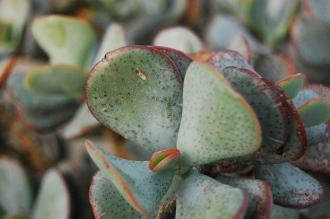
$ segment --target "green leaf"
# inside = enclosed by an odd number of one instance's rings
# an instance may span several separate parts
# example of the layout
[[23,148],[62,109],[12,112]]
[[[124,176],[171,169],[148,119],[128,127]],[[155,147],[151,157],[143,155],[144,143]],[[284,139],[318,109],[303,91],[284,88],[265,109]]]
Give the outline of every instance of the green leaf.
[[76,100],[69,96],[61,95],[46,95],[29,91],[24,86],[24,82],[27,72],[14,72],[11,74],[7,84],[7,88],[9,93],[9,95],[15,104],[21,106],[30,113],[35,114],[47,114],[51,112],[57,112],[60,110],[75,108],[77,104],[77,100]]
[[272,191],[274,200],[275,203],[281,205],[289,207],[298,208],[304,208],[313,205],[319,201],[323,193],[322,188],[318,181],[313,178],[304,172],[288,163],[281,163],[283,164],[261,165],[257,166],[254,172],[257,178],[264,180],[268,183]]
[[298,108],[299,113],[302,118],[304,122],[305,127],[309,127],[321,124],[321,123],[326,122],[330,119],[330,101],[322,98],[314,98],[305,103]]
[[252,218],[250,219],[259,218],[268,218],[270,214],[273,200],[272,199],[272,195],[271,190],[267,183],[263,181],[245,178],[220,175],[215,178],[222,183],[227,184],[233,187],[238,188],[246,192],[247,192],[249,205],[246,213],[245,218]]
[[29,214],[32,200],[32,191],[27,177],[22,167],[19,163],[14,160],[5,157],[1,157],[0,160],[0,207],[4,210],[5,214],[11,215],[20,214]]
[[249,20],[250,24],[254,30],[258,33],[269,46],[273,47],[280,40],[284,38],[288,31],[289,25],[293,19],[298,6],[299,2],[298,0],[284,1],[260,0],[252,0],[249,11]]
[[35,67],[28,72],[24,80],[24,84],[27,89],[32,91],[38,93],[46,95],[59,95],[68,96],[73,98],[82,99],[84,89],[85,81],[87,78],[87,74],[82,68],[72,65],[60,64],[56,64],[58,65],[42,66]]
[[172,28],[165,29],[159,32],[156,36],[153,42],[153,45],[160,46],[168,47],[171,48],[176,49],[185,53],[192,53],[197,52],[203,50],[204,46],[202,42],[195,33],[188,29],[184,27],[170,27]]
[[248,204],[247,195],[239,189],[228,186],[229,185],[222,184],[211,178],[193,171],[182,183],[178,191],[176,207],[176,219],[197,218],[216,218],[220,219],[237,218],[243,218]]
[[236,36],[231,40],[229,45],[228,45],[227,49],[236,51],[239,52],[250,64],[252,61],[253,55],[251,46],[246,36],[242,35],[237,35],[239,36]]
[[297,74],[291,75],[277,82],[277,84],[283,88],[288,95],[292,100],[304,86],[306,79],[306,78],[303,74],[299,73]]
[[95,59],[95,63],[99,61],[104,57],[106,53],[119,48],[128,44],[126,37],[126,33],[123,26],[118,23],[111,23],[107,28],[107,29],[103,37],[102,42],[99,48]]
[[232,158],[246,155],[254,153],[260,147],[262,134],[259,122],[255,113],[243,97],[238,94],[216,69],[205,63],[194,61],[188,68],[184,83],[183,102],[183,110],[181,123],[178,136],[177,148],[181,151],[182,157],[181,162],[188,166],[201,165],[228,158]]
[[178,163],[180,156],[180,151],[176,149],[171,148],[153,153],[150,159],[149,163],[149,167],[153,172],[157,172],[162,170],[171,169],[171,168],[174,169],[178,168]]
[[163,171],[156,174],[149,170],[147,161],[133,161],[121,159],[112,155],[111,153],[87,140],[85,146],[92,159],[105,175],[113,184],[126,201],[137,211],[142,215],[146,217],[150,217],[154,215],[159,208],[160,203],[170,186],[174,175],[174,171]]
[[140,46],[127,46],[107,54],[105,58],[94,67],[87,82],[86,90],[87,96],[87,102],[91,111],[100,122],[126,138],[142,146],[147,150],[152,152],[161,150],[172,147],[176,145],[177,134],[180,122],[182,107],[182,83],[180,74],[169,58],[158,51],[148,47]]
[[231,84],[247,101],[252,107],[254,111],[255,111],[260,122],[263,133],[262,140],[262,145],[257,154],[258,159],[264,159],[265,154],[274,153],[281,147],[288,137],[288,127],[289,123],[287,110],[282,102],[280,94],[276,92],[275,85],[260,77],[258,74],[251,70],[247,69],[232,67],[228,67],[223,70],[224,76]]
[[192,59],[182,52],[178,50],[172,48],[157,46],[151,46],[151,48],[158,50],[162,52],[168,56],[174,62],[182,77],[183,79],[185,75],[190,63],[192,62]]
[[282,207],[278,205],[273,204],[271,210],[271,214],[269,218],[270,219],[281,219],[285,218],[289,219],[299,219],[300,217],[300,213],[298,209],[295,209]]
[[68,17],[57,15],[51,15],[35,19],[32,25],[32,29],[33,35],[39,45],[48,55],[52,64],[70,64],[82,66],[86,65],[91,56],[96,43],[96,38],[93,30],[89,24],[82,20],[72,17]]
[[42,180],[40,189],[38,193],[35,204],[33,208],[32,219],[43,219],[47,218],[52,219],[69,219],[71,210],[71,198],[68,189],[67,185],[62,175],[58,172],[54,170],[49,170],[45,175]]
[[12,52],[16,49],[19,44],[24,29],[25,23],[26,23],[30,13],[30,0],[1,0],[0,3],[0,57],[7,54]]
[[143,217],[125,200],[111,181],[100,171],[93,177],[89,192],[90,196],[90,202],[95,218],[102,219],[107,219],[111,218],[122,219],[126,218],[129,219],[138,219]]

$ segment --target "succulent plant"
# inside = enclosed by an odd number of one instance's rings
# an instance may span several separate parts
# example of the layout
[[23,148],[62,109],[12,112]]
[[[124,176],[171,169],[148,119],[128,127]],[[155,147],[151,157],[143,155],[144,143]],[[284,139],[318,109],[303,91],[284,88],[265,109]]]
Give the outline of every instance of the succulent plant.
[[[118,158],[104,148],[89,141],[85,143],[88,152],[101,171],[94,178],[90,190],[90,200],[96,218],[146,218],[161,217],[164,211],[176,201],[176,218],[243,218],[266,218],[270,215],[272,203],[290,208],[306,208],[316,203],[322,195],[322,187],[316,180],[298,168],[289,163],[302,157],[308,145],[322,141],[326,133],[323,127],[330,117],[330,99],[320,91],[321,87],[305,86],[305,76],[293,73],[272,81],[259,75],[243,56],[232,50],[223,50],[212,54],[206,62],[195,60],[175,49],[153,46],[126,46],[106,54],[104,58],[93,67],[86,84],[87,103],[92,113],[102,124],[153,153],[149,161],[135,161]],[[250,171],[249,178],[238,177],[242,171]],[[314,112],[318,116],[309,116]]]

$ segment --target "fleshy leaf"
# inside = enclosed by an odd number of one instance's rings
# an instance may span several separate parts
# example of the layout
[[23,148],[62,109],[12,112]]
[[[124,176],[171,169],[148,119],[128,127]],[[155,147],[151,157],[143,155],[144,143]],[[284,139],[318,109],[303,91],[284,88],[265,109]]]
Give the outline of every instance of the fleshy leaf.
[[229,50],[222,50],[213,55],[208,61],[208,63],[209,63],[213,66],[221,73],[223,73],[225,69],[225,68],[230,67],[244,68],[251,69],[252,71],[252,67],[250,65],[243,56],[239,53],[235,51]]
[[238,188],[246,192],[247,192],[249,201],[248,200],[249,205],[246,213],[245,218],[258,219],[265,219],[269,217],[272,203],[272,196],[271,191],[267,183],[263,182],[263,181],[245,178],[234,177],[222,175],[215,178],[222,183],[227,184],[233,187]]
[[26,76],[27,72],[14,72],[11,74],[7,84],[8,91],[10,96],[17,105],[23,106],[25,110],[29,111],[30,113],[34,113],[38,114],[43,113],[56,112],[64,109],[71,108],[77,105],[77,101],[71,97],[63,95],[45,95],[37,93],[34,93],[28,90],[24,86],[24,80]]
[[172,148],[171,148],[153,153],[150,159],[149,164],[149,169],[153,171],[153,172],[157,172],[165,169],[174,168],[178,168],[178,163],[180,156],[180,151],[176,149]]
[[87,102],[91,111],[98,120],[104,125],[112,129],[126,138],[140,145],[146,149],[152,152],[176,146],[177,133],[180,121],[182,108],[182,83],[180,74],[172,61],[166,56],[160,52],[149,47],[137,46],[126,46],[107,54],[105,58],[94,67],[87,82]]
[[325,23],[330,24],[330,13],[329,15],[330,2],[327,0],[321,0],[317,1],[311,0],[305,0],[304,3],[305,9],[310,11],[307,12],[312,12],[312,16],[316,18],[317,20]]
[[197,218],[216,218],[220,219],[237,218],[243,218],[248,205],[247,195],[241,190],[221,183],[211,178],[193,171],[186,179],[184,179],[178,191],[176,207],[176,219]]
[[29,214],[32,200],[32,191],[27,177],[21,165],[14,160],[4,157],[0,157],[0,208],[2,208],[5,214],[11,215],[20,214]]
[[156,210],[158,210],[160,202],[163,197],[166,193],[170,185],[174,175],[174,171],[164,171],[157,173],[153,173],[148,167],[148,161],[133,161],[121,159],[114,156],[111,153],[88,141],[85,144],[88,152],[93,160],[105,175],[113,184],[126,201],[136,210],[142,215],[146,217],[154,215]]
[[68,17],[57,15],[49,15],[51,16],[40,17],[34,20],[32,27],[33,34],[37,42],[40,46],[48,55],[52,64],[70,64],[82,66],[87,64],[89,60],[96,43],[96,38],[94,32],[88,23],[73,17]]
[[269,185],[272,191],[274,200],[275,203],[284,206],[298,208],[304,208],[312,205],[319,201],[323,193],[322,188],[318,181],[313,178],[304,172],[288,163],[281,163],[283,164],[260,165],[255,168],[255,174],[257,178],[265,180]]
[[182,77],[183,79],[185,75],[189,65],[192,61],[193,60],[182,52],[178,50],[172,48],[157,46],[151,46],[151,48],[158,50],[164,53],[169,57],[170,57],[173,62],[174,62]]
[[41,186],[37,197],[36,202],[33,208],[32,219],[42,219],[46,218],[53,219],[69,219],[71,210],[71,199],[67,185],[62,175],[58,172],[54,170],[49,170],[45,175],[42,180]]
[[126,37],[126,33],[123,26],[118,23],[111,23],[108,27],[103,37],[102,42],[100,46],[95,59],[95,63],[103,58],[106,53],[119,48],[128,44]]
[[254,66],[256,71],[264,78],[269,80],[273,82],[277,82],[291,75],[291,74],[295,74],[297,71],[293,62],[287,54],[274,55],[272,54],[268,54],[266,55],[260,55],[256,61]]
[[298,209],[287,208],[277,205],[273,204],[271,210],[271,214],[269,218],[270,219],[281,219],[285,218],[289,219],[298,219],[300,218],[300,214]]
[[330,47],[330,41],[329,37],[330,32],[329,25],[319,22],[311,16],[306,13],[302,13],[299,17],[297,17],[292,27],[291,35],[292,41],[293,50],[299,61],[309,66],[313,66],[318,68],[325,67],[325,68],[330,65],[330,58],[328,54]]
[[211,57],[215,55],[216,54],[212,51],[210,51],[204,50],[206,51],[202,51],[194,53],[189,54],[189,55],[193,60],[200,61],[206,61],[210,59]]
[[246,60],[250,63],[252,62],[252,50],[250,45],[246,37],[242,35],[240,35],[235,37],[234,37],[227,48],[227,49],[236,51],[243,55]]
[[294,98],[303,87],[306,79],[304,75],[300,73],[292,75],[291,75],[277,82],[279,86],[281,86],[286,92],[291,99]]
[[0,89],[4,85],[8,77],[12,71],[13,68],[16,62],[16,59],[14,58],[6,58],[8,59],[0,60]]
[[325,123],[323,123],[318,125],[306,128],[307,139],[308,141],[308,145],[314,145],[319,143],[326,139],[327,131],[327,124]]
[[302,118],[304,122],[305,127],[309,127],[321,124],[321,123],[326,122],[330,119],[330,101],[326,100],[322,98],[314,98],[305,103],[298,108],[299,113]]
[[265,80],[262,79],[259,75],[252,71],[247,69],[241,69],[233,67],[226,67],[223,72],[224,76],[231,84],[248,102],[256,113],[260,122],[263,131],[262,146],[259,151],[261,158],[264,157],[264,153],[273,153],[287,140],[288,134],[288,114],[285,107],[283,106],[281,97],[278,93],[274,91],[274,85]]
[[315,98],[317,98],[321,96],[315,91],[311,89],[307,88],[302,90],[301,90],[293,100],[293,102],[296,108],[300,107],[301,106],[307,102]]
[[184,83],[183,106],[182,118],[178,136],[177,148],[181,151],[182,157],[181,162],[185,165],[192,166],[205,164],[224,159],[237,157],[254,153],[260,147],[262,134],[259,122],[256,115],[248,103],[234,90],[224,77],[211,66],[205,63],[194,61],[188,68]]
[[121,219],[125,218],[134,219],[139,219],[143,217],[121,196],[117,189],[110,180],[106,178],[104,174],[99,170],[93,178],[89,191],[89,199],[95,218],[102,219],[107,219],[112,218]]
[[252,0],[249,11],[249,18],[251,26],[255,29],[267,44],[272,47],[288,33],[289,25],[294,17],[296,11],[298,6],[299,2],[298,0],[284,1],[260,0]]
[[39,66],[32,69],[28,72],[24,80],[24,84],[26,88],[34,92],[47,95],[60,95],[69,96],[74,98],[81,99],[83,95],[84,85],[87,78],[87,73],[81,68],[73,65],[69,65],[57,64],[59,65],[43,66]]
[[183,27],[170,27],[172,28],[165,29],[159,32],[156,36],[154,40],[153,45],[162,46],[166,47],[173,48],[186,53],[190,53],[197,52],[203,50],[204,46],[202,42],[195,33],[188,29]]
[[0,57],[7,54],[12,52],[16,49],[19,44],[24,28],[24,26],[29,16],[30,10],[30,0],[1,0],[0,3]]
[[330,175],[330,142],[328,139],[327,141],[320,143],[316,145],[310,145],[307,149],[303,157],[298,160],[294,162],[295,165],[303,169],[310,171],[318,172],[326,175]]

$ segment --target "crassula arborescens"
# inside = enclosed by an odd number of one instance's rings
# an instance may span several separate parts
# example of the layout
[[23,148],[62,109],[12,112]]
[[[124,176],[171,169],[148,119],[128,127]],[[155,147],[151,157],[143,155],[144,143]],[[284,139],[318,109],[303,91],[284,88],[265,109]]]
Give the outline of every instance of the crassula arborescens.
[[[323,139],[326,131],[324,125],[330,116],[329,100],[317,90],[321,88],[304,87],[305,79],[301,74],[294,74],[277,81],[271,81],[261,76],[239,53],[228,50],[212,53],[206,61],[199,61],[199,55],[189,56],[176,50],[157,46],[126,46],[108,53],[92,70],[86,84],[86,94],[90,110],[102,124],[153,153],[149,161],[131,161],[118,158],[103,148],[89,141],[85,144],[90,155],[101,171],[94,177],[90,190],[90,200],[96,218],[147,218],[162,217],[167,208],[176,201],[176,218],[267,218],[271,213],[271,203],[287,207],[304,208],[317,202],[322,194],[322,188],[317,181],[290,163],[303,155],[308,144],[315,144]],[[249,178],[242,178],[237,175],[249,169]],[[316,118],[308,115],[313,112],[318,112]]]

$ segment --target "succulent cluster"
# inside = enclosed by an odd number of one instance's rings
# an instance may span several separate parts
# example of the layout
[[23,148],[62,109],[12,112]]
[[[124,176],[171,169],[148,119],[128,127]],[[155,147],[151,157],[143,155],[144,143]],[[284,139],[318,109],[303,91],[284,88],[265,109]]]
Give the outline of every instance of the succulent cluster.
[[0,218],[10,219],[45,218],[67,219],[74,218],[88,219],[129,218],[267,218],[274,219],[325,218],[329,216],[330,188],[330,116],[329,61],[330,5],[329,0],[292,0],[288,1],[260,0],[96,0],[0,0],[0,126],[3,131],[0,135]]

